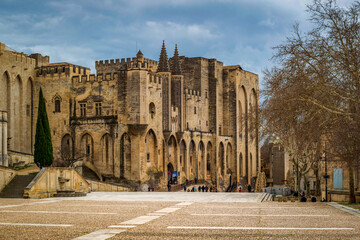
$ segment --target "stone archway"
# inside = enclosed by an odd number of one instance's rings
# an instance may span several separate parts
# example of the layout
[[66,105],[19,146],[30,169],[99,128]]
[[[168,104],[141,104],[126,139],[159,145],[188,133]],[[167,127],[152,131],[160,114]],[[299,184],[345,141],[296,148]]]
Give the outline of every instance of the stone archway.
[[167,161],[168,163],[172,163],[175,168],[174,171],[178,171],[181,169],[178,166],[177,160],[178,152],[176,142],[176,140],[174,136],[171,136],[168,141],[167,148]]
[[153,130],[151,129],[150,129],[147,134],[145,138],[145,145],[146,161],[148,165],[148,167],[153,167],[158,168],[158,163],[157,144],[157,139],[155,134]]
[[207,163],[206,164],[206,168],[207,178],[213,180],[211,181],[215,181],[216,179],[216,175],[215,173],[216,169],[216,165],[215,161],[216,159],[213,155],[213,148],[211,142],[209,141],[207,145],[206,152],[207,150],[206,159]]
[[112,165],[113,165],[113,140],[109,133],[106,134],[105,133],[101,139],[101,154],[100,152],[101,161],[102,165],[107,167],[105,168],[107,168]]
[[84,160],[89,162],[94,163],[94,142],[92,136],[89,134],[87,133],[83,135],[81,139],[81,147],[82,153],[84,156]]
[[168,182],[168,183],[172,184],[176,184],[177,182],[177,173],[174,168],[173,164],[171,162],[167,164],[168,173],[167,171],[168,179],[167,178]]
[[65,134],[62,139],[61,142],[61,150],[60,154],[62,159],[70,159],[73,155],[73,141],[70,135],[69,134]]
[[190,178],[198,178],[197,171],[196,149],[195,142],[193,140],[190,142],[189,149],[189,156],[190,174]]
[[131,141],[129,135],[126,133],[124,133],[121,138],[120,145],[120,178],[131,179]]
[[184,140],[183,139],[180,143],[180,166],[181,176],[185,178],[185,179],[188,178],[187,173],[187,166],[188,168],[187,159],[187,150],[186,145]]
[[220,174],[223,178],[224,177],[225,167],[224,154],[225,156],[224,151],[224,146],[222,142],[220,142],[219,147],[218,156],[219,160],[219,164]]

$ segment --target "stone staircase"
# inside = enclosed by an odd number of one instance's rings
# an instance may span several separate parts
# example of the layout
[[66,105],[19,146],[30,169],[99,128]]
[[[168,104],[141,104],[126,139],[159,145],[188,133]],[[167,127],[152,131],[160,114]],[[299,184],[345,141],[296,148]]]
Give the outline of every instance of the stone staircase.
[[55,197],[77,197],[86,196],[87,194],[83,192],[67,191],[57,191],[56,195],[55,193],[54,196]]
[[273,195],[268,193],[263,193],[258,197],[257,202],[269,201],[273,201]]
[[27,175],[19,175],[15,176],[11,182],[6,186],[0,194],[0,198],[23,198],[24,192],[24,188],[33,180],[36,175],[37,174],[29,174]]

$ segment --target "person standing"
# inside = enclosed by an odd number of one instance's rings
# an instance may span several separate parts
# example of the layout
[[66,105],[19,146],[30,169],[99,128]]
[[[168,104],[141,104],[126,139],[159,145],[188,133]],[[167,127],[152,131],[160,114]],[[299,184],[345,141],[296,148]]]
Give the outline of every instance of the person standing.
[[242,192],[242,187],[240,183],[238,187],[238,192]]
[[248,186],[248,192],[251,192],[252,189],[250,183]]
[[168,191],[170,192],[171,191],[171,187],[170,182],[169,180],[167,187],[168,187]]

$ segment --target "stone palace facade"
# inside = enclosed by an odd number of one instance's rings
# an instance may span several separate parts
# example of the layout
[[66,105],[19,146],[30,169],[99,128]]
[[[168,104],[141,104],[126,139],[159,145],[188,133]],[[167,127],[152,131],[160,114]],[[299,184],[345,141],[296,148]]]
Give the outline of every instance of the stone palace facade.
[[96,172],[99,177],[122,179],[145,182],[150,178],[150,172],[161,174],[161,183],[165,184],[176,176],[178,182],[194,179],[203,179],[217,185],[220,190],[227,186],[231,180],[251,183],[260,171],[258,115],[259,101],[259,86],[258,75],[244,70],[239,66],[225,66],[218,60],[199,57],[190,58],[179,55],[176,45],[173,57],[168,59],[164,42],[161,51],[159,61],[146,59],[140,50],[134,58],[96,61],[96,74],[91,74],[88,68],[69,63],[49,63],[49,57],[38,54],[27,55],[13,50],[1,42],[0,49],[0,165],[6,166],[21,161],[32,162],[39,89],[43,90],[47,105],[47,112],[51,128],[55,161],[65,156],[73,156],[81,158],[84,165]]

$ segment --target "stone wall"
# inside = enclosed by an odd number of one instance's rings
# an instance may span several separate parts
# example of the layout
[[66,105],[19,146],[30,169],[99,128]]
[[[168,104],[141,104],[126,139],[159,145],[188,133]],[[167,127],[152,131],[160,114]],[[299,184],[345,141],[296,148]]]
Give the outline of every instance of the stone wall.
[[16,176],[16,172],[14,170],[0,166],[0,193],[6,185]]
[[24,198],[42,198],[53,197],[57,192],[72,191],[82,193],[90,193],[90,187],[88,182],[72,168],[43,168],[35,177],[32,181],[24,190]]

